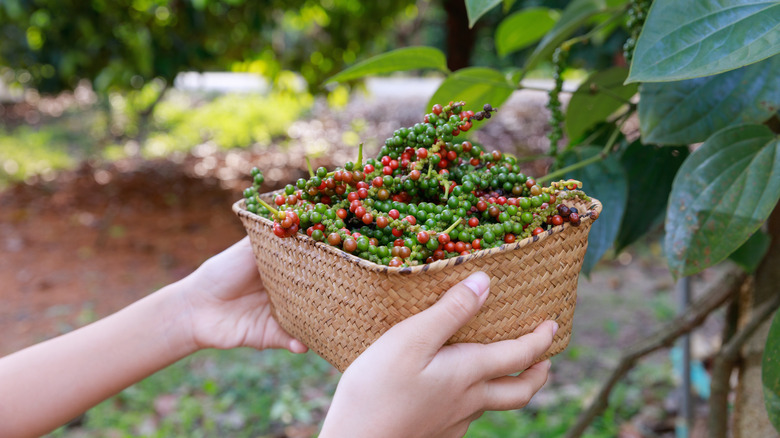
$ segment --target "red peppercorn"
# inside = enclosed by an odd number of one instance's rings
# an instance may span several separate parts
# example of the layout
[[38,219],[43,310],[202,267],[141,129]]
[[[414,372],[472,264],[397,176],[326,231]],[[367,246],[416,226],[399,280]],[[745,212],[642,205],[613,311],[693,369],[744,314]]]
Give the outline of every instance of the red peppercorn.
[[391,209],[388,213],[389,216],[393,219],[399,219],[400,215],[400,213],[399,211],[395,209]]
[[538,227],[533,230],[532,235],[534,235],[535,236],[544,232],[544,229],[540,227]]
[[442,233],[438,235],[437,239],[440,244],[444,245],[450,242],[450,237],[448,234]]
[[384,216],[378,216],[376,219],[376,223],[377,227],[382,229],[388,226],[389,222],[389,220]]
[[516,239],[516,236],[513,234],[509,233],[504,236],[504,242],[508,244],[510,243],[514,243]]
[[468,221],[469,226],[471,227],[475,227],[479,225],[479,219],[475,217],[471,217]]
[[417,235],[417,239],[420,244],[425,244],[429,241],[430,237],[428,233],[424,231],[420,231]]

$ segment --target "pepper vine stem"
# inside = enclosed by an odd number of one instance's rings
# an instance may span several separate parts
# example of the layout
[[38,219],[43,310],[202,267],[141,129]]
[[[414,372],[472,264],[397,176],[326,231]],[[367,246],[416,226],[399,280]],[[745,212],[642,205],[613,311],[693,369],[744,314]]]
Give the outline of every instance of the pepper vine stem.
[[273,207],[264,201],[257,195],[255,195],[255,199],[259,202],[258,203],[267,209],[275,216],[278,214],[278,210]]
[[563,176],[570,172],[574,171],[605,159],[608,157],[619,136],[624,125],[632,112],[629,111],[622,116],[620,122],[613,131],[605,146],[598,154],[581,161],[555,171],[536,179],[537,183],[543,183]]
[[308,156],[305,156],[306,164],[307,162],[307,167],[310,177],[311,178],[315,176],[315,174],[312,168],[310,160]]
[[462,217],[457,220],[449,227],[444,231],[443,230],[443,234],[448,234],[456,228],[463,220],[463,218]]

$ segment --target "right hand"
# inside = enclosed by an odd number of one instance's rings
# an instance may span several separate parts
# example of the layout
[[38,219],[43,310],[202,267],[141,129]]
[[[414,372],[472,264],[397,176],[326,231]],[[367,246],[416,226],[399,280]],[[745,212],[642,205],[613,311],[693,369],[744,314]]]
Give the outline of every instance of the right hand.
[[[524,407],[547,380],[550,361],[531,364],[551,346],[554,333],[558,327],[554,321],[545,321],[531,333],[514,340],[506,340],[489,344],[465,343],[444,346],[445,342],[477,313],[488,295],[489,277],[479,271],[453,287],[432,307],[393,326],[349,366],[338,385],[320,437],[462,437],[471,423],[487,410],[512,410]],[[521,371],[520,375],[510,376]]]

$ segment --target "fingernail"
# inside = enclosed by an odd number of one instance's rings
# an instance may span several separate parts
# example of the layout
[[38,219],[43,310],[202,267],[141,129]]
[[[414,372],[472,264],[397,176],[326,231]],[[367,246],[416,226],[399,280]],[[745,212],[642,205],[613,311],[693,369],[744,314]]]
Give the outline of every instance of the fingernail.
[[546,364],[547,369],[549,370],[551,367],[551,363],[550,359],[548,359],[544,361]]
[[463,284],[467,286],[473,293],[479,297],[483,295],[488,290],[490,282],[488,275],[483,272],[476,272],[464,280],[463,279]]
[[553,337],[556,334],[559,328],[559,324],[558,323],[553,321],[553,326],[552,331]]

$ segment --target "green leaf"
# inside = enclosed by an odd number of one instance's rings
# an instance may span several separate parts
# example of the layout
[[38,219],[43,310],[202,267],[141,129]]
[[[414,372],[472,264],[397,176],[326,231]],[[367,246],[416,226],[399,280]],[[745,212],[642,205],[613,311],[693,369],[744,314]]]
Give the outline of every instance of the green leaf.
[[[443,105],[451,101],[466,101],[465,110],[481,111],[484,104],[488,103],[497,108],[506,101],[515,89],[501,72],[486,67],[469,67],[457,71],[449,76],[439,87],[431,98],[426,108],[431,108],[433,104],[439,103]],[[473,129],[480,126],[485,122],[476,122]]]
[[572,0],[563,11],[560,18],[552,29],[547,34],[537,46],[534,51],[528,58],[524,67],[526,72],[533,68],[540,60],[548,58],[552,55],[554,49],[571,36],[577,29],[583,25],[593,16],[604,11],[607,7],[605,0]]
[[668,83],[644,83],[640,89],[639,114],[641,131],[643,140],[649,143],[662,144],[688,144],[704,141],[717,130],[727,126],[742,123],[761,123],[776,113],[780,105],[780,56],[775,56],[764,61],[718,75]]
[[[612,154],[602,161],[595,163],[574,171],[566,175],[565,179],[572,178],[582,181],[584,190],[591,196],[598,199],[602,203],[603,209],[599,219],[595,221],[589,233],[587,250],[583,264],[582,270],[587,276],[614,241],[625,210],[628,191],[628,185],[626,175],[616,155]],[[568,152],[562,157],[563,166],[571,165],[601,153],[601,147],[581,147]]]
[[622,155],[620,160],[626,173],[629,177],[628,184],[628,199],[625,213],[615,243],[616,253],[621,251],[644,235],[653,227],[661,222],[676,173],[689,154],[688,148],[683,146],[677,147],[657,147],[650,145],[643,145],[638,140],[629,145]]
[[779,433],[780,431],[780,316],[780,312],[776,312],[770,328],[765,347],[762,362],[762,384],[766,409],[769,418],[772,424]]
[[557,11],[546,8],[539,7],[535,8],[528,8],[513,14],[505,18],[499,25],[494,38],[498,54],[503,57],[508,54],[524,48],[534,43],[544,36],[554,25],[559,15]]
[[763,60],[780,52],[780,2],[763,0],[722,1],[718,0],[681,1],[677,0],[655,0],[652,5],[636,46],[628,82],[652,82],[681,80],[711,75],[731,70]]
[[753,273],[761,262],[769,247],[772,238],[766,233],[759,229],[741,246],[728,257],[749,273]]
[[503,0],[503,11],[504,13],[508,13],[511,9],[515,2],[515,0]]
[[718,131],[685,160],[675,179],[667,210],[665,246],[666,256],[671,273],[676,277],[692,275],[723,260],[747,240],[767,218],[780,197],[780,140],[764,125],[739,125]]
[[448,72],[445,55],[440,50],[430,47],[408,47],[394,50],[375,56],[354,65],[329,78],[327,82],[342,82],[372,75],[419,69],[435,69],[444,72]]
[[[466,9],[469,20],[469,28],[473,27],[480,17],[496,6],[502,3],[502,0],[465,0]],[[461,0],[452,0],[456,2]]]
[[567,107],[565,127],[569,138],[578,138],[591,128],[606,119],[629,100],[637,91],[637,84],[622,85],[628,73],[628,69],[621,67],[615,67],[592,74],[584,81],[573,95]]

